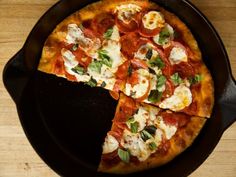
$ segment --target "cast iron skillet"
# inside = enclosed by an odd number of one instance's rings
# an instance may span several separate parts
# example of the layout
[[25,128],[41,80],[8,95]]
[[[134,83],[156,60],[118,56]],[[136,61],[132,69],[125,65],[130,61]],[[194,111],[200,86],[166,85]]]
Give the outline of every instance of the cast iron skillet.
[[[60,78],[37,71],[37,67],[44,42],[48,36],[59,22],[72,13],[88,4],[92,2],[91,0],[68,0],[64,1],[60,1],[49,10],[45,14],[34,27],[22,49],[6,64],[3,74],[3,79],[5,86],[16,104],[21,123],[28,138],[34,148],[43,160],[53,169],[59,174],[63,176],[113,176],[96,172],[101,152],[101,145],[107,131],[109,130],[117,102],[110,97],[108,91],[98,88],[90,88],[81,84],[70,82]],[[207,158],[219,141],[222,134],[236,119],[236,89],[235,80],[233,79],[227,54],[222,42],[216,31],[204,15],[197,10],[192,4],[184,0],[156,0],[157,3],[178,16],[188,25],[198,42],[203,54],[204,61],[211,72],[215,83],[215,106],[211,117],[192,146],[179,156],[169,163],[161,167],[129,175],[130,176],[156,176],[160,177],[165,176],[187,176],[199,166]]]

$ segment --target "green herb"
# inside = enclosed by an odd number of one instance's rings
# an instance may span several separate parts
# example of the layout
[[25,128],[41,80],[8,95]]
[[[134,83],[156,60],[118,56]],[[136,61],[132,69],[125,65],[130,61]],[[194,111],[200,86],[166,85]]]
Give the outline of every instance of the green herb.
[[138,129],[139,123],[136,121],[130,124],[130,128],[132,133],[137,133],[138,131]]
[[84,28],[83,24],[81,23],[79,26],[79,27],[82,31]]
[[165,86],[166,81],[166,77],[162,75],[161,75],[157,78],[158,80],[157,81],[157,85],[156,86],[157,90],[163,87],[164,84]]
[[130,94],[131,98],[132,97],[136,95],[136,91],[131,91]]
[[153,125],[149,125],[151,126],[147,126],[143,129],[145,130],[151,134],[154,135],[156,131],[157,128]]
[[153,142],[149,143],[149,148],[152,150],[156,150],[157,149],[157,145]]
[[193,77],[190,77],[189,80],[190,84],[196,84],[202,81],[202,79],[203,79],[201,75],[197,74]]
[[148,50],[145,57],[148,59],[152,59],[151,58],[153,54],[152,49],[148,49]]
[[144,141],[148,140],[148,139],[152,138],[152,135],[145,130],[142,130],[141,133],[141,137],[143,140]]
[[110,37],[111,37],[113,32],[113,28],[109,28],[104,34],[103,37],[106,39],[110,39]]
[[121,160],[126,163],[129,163],[130,159],[130,155],[129,151],[124,150],[119,148],[118,151],[118,155]]
[[151,91],[148,97],[148,101],[150,101],[152,103],[156,103],[160,101],[162,96],[162,92],[160,92],[157,90],[151,90]]
[[132,74],[132,67],[130,65],[128,68],[128,76],[129,78]]
[[80,75],[83,75],[85,73],[85,69],[83,67],[77,66],[71,69],[71,70],[76,73]]
[[130,124],[134,122],[134,117],[131,117],[125,122],[130,125]]
[[157,68],[161,69],[166,66],[165,65],[165,64],[162,60],[159,55],[157,57],[153,58],[150,60],[148,61],[150,62],[148,62],[151,67],[159,67]]
[[101,72],[102,63],[100,61],[96,61],[96,60],[92,62],[91,62],[88,67],[90,70],[98,73],[102,73]]
[[170,33],[167,28],[165,28],[160,32],[159,37],[159,41],[158,42],[163,45],[163,44],[167,42],[167,40],[170,36]]
[[93,87],[97,86],[97,81],[95,79],[94,80],[92,76],[89,81],[84,83],[86,85],[90,85],[88,86]]
[[104,87],[106,86],[106,82],[104,80],[101,85],[101,87],[105,88]]
[[76,51],[77,50],[79,45],[78,44],[74,44],[71,49],[73,50],[71,51]]
[[108,52],[105,50],[99,50],[98,53],[99,58],[101,59],[101,63],[108,66],[108,67],[112,67],[112,61],[110,57],[108,56]]
[[183,81],[179,75],[180,74],[176,73],[172,75],[171,78],[171,79],[175,86],[181,84]]

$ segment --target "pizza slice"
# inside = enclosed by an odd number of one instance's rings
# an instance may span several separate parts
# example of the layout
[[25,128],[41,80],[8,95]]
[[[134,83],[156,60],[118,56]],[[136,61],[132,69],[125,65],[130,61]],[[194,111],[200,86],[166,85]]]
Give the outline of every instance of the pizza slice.
[[109,173],[125,174],[156,167],[164,164],[170,161],[190,146],[199,133],[205,123],[206,119],[194,116],[192,117],[183,113],[177,113],[161,109],[144,103],[140,103],[131,98],[121,94],[114,118],[111,130],[108,132],[103,145],[103,150],[100,165],[99,163],[98,171]]

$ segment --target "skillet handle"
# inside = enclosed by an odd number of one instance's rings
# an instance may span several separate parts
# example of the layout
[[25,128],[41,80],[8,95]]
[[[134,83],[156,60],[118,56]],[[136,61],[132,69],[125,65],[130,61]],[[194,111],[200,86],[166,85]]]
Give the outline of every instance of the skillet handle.
[[223,95],[223,96],[220,100],[220,104],[222,112],[222,130],[224,131],[232,124],[236,121],[236,82],[232,75],[227,83],[227,86]]
[[15,103],[17,103],[19,102],[24,89],[29,79],[29,71],[26,66],[24,60],[24,53],[22,48],[21,50],[10,59],[5,66],[3,72],[3,81],[6,88]]

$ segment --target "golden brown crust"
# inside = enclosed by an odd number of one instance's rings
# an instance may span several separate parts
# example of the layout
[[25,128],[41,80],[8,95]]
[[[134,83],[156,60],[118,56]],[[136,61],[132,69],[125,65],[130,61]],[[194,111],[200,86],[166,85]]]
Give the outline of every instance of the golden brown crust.
[[[176,133],[169,141],[170,146],[169,150],[165,153],[159,153],[158,151],[150,156],[146,161],[140,162],[128,163],[128,164],[121,161],[120,161],[113,166],[107,167],[107,166],[102,160],[100,164],[99,163],[98,171],[109,173],[125,174],[144,170],[160,166],[167,163],[173,159],[191,145],[200,132],[200,131],[203,127],[206,121],[206,119],[199,117],[192,116],[190,120],[187,125],[183,127],[178,129]],[[121,94],[119,102],[117,107],[116,114],[117,114],[119,110],[122,105],[126,104],[127,97],[125,95]],[[112,130],[116,130],[116,126],[113,122]]]

